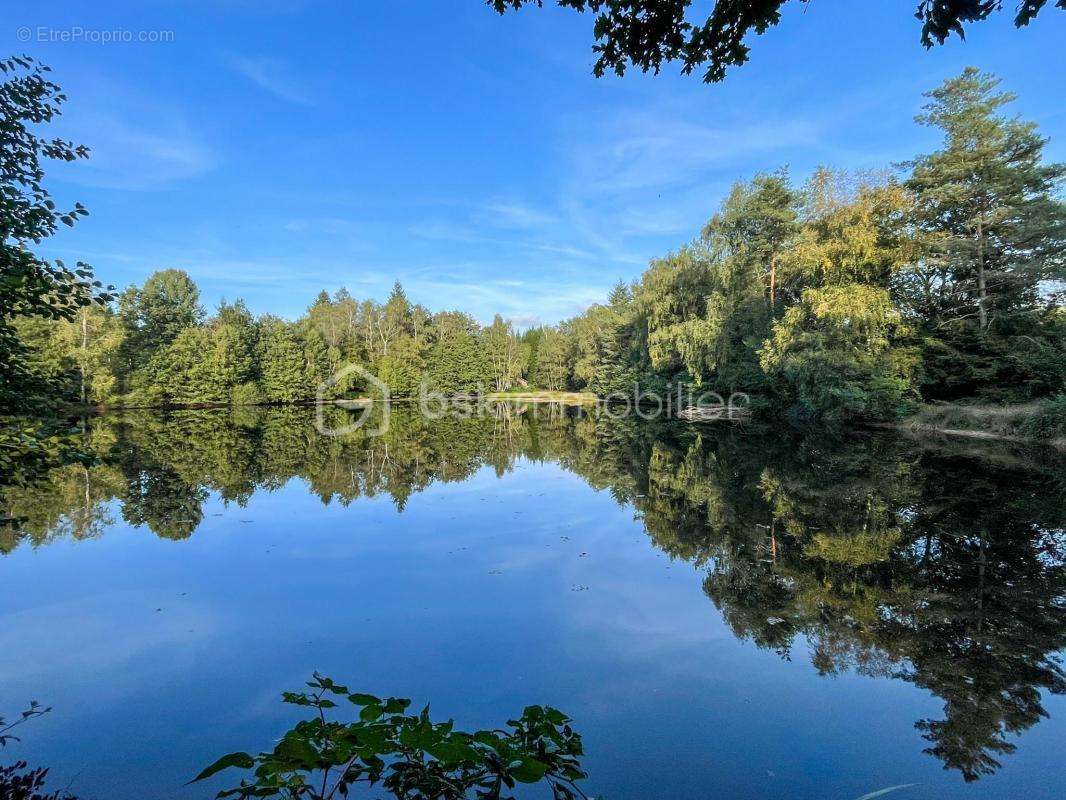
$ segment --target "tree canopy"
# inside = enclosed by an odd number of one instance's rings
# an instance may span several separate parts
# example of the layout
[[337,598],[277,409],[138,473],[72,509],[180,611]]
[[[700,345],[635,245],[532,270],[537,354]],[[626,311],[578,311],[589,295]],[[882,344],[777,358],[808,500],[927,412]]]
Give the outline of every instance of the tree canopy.
[[49,79],[50,68],[25,55],[0,60],[0,202],[0,411],[29,407],[29,401],[39,390],[26,366],[26,357],[19,336],[12,326],[15,320],[30,318],[72,320],[83,306],[110,300],[88,265],[79,261],[72,270],[62,262],[41,259],[32,252],[32,246],[53,235],[61,224],[72,226],[89,212],[78,202],[69,210],[59,210],[44,183],[46,161],[72,161],[89,157],[87,147],[58,138],[44,138],[38,129],[57,118],[66,99],[59,86]]
[[[750,47],[744,42],[750,33],[762,34],[780,22],[782,8],[788,0],[715,0],[707,19],[691,18],[689,13],[694,0],[556,0],[559,6],[596,15],[593,52],[597,54],[593,73],[598,77],[611,71],[620,76],[631,66],[658,74],[664,63],[680,62],[683,75],[702,69],[704,82],[723,81],[728,68],[742,65],[749,59]],[[1002,0],[920,0],[913,15],[922,23],[920,38],[925,47],[941,44],[953,33],[965,37],[965,25],[981,21],[1002,9]],[[1021,0],[1013,21],[1017,28],[1028,25],[1049,0]],[[500,14],[529,5],[543,6],[543,0],[485,0]],[[1057,0],[1055,7],[1066,10],[1066,0]],[[807,5],[811,0],[797,0]]]

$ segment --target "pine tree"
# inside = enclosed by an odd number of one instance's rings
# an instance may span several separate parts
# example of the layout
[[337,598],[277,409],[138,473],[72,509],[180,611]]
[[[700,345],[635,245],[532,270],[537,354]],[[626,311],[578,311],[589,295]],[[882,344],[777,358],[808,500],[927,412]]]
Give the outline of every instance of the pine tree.
[[318,330],[312,327],[307,327],[300,338],[302,349],[303,381],[305,396],[314,398],[319,387],[327,381],[332,373],[328,350],[325,342]]
[[264,335],[264,344],[261,349],[261,386],[263,397],[267,402],[278,403],[293,402],[311,396],[317,383],[312,386],[308,380],[303,344],[291,326],[278,320]]
[[941,150],[915,159],[909,186],[917,193],[920,223],[938,239],[941,271],[932,284],[927,312],[938,320],[974,320],[981,331],[989,330],[1002,317],[1033,311],[1039,304],[1039,282],[1051,278],[1063,279],[1066,262],[1066,206],[1053,195],[1066,173],[1065,164],[1043,164],[1043,151],[1047,141],[1039,135],[1035,124],[998,113],[1016,97],[1008,92],[997,92],[1000,79],[971,67],[926,95],[930,100],[917,122],[942,129],[945,139]]
[[404,335],[394,339],[387,354],[383,357],[379,365],[378,378],[388,386],[390,396],[401,398],[417,397],[425,374],[425,343],[418,341],[411,336]]
[[447,394],[472,394],[477,392],[487,384],[491,378],[490,365],[475,336],[466,327],[442,331],[431,348],[427,357],[427,371],[430,382],[435,390]]

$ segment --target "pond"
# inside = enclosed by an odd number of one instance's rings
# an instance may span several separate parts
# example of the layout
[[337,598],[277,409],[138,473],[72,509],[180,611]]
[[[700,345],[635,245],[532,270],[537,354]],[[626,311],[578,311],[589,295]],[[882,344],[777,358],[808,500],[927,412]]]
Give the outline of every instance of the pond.
[[569,713],[585,740],[586,791],[609,798],[806,798],[850,800],[895,785],[888,798],[1062,798],[1066,792],[1066,684],[1059,660],[1066,643],[1066,468],[1054,454],[917,442],[894,435],[795,433],[744,425],[612,420],[570,408],[497,406],[489,415],[432,420],[396,405],[383,436],[364,428],[335,438],[318,434],[312,408],[250,409],[102,416],[84,422],[84,441],[101,463],[55,469],[34,485],[7,491],[9,510],[25,518],[21,533],[0,533],[0,713],[11,715],[36,698],[54,709],[23,727],[22,740],[1,753],[51,767],[50,785],[102,800],[208,797],[236,781],[233,774],[190,788],[183,784],[223,752],[266,749],[296,718],[278,699],[318,670],[362,692],[409,697],[468,728],[497,726],[531,703],[549,703]]

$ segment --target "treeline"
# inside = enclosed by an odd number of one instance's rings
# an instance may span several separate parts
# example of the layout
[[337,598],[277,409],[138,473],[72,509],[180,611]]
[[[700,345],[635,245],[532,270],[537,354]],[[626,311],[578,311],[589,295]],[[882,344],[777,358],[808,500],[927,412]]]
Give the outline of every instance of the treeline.
[[[432,389],[450,394],[511,388],[528,370],[530,346],[518,338],[511,324],[498,317],[485,328],[467,314],[455,311],[435,313],[409,301],[398,283],[384,303],[356,300],[344,288],[332,295],[322,291],[301,318],[291,322],[268,314],[254,317],[243,302],[223,303],[208,317],[201,306],[198,287],[184,271],[169,269],[152,274],[143,285],[127,288],[113,305],[84,307],[73,320],[26,320],[19,323],[19,333],[32,354],[30,369],[67,401],[96,405],[165,406],[200,404],[284,403],[315,399],[318,388],[349,364],[361,365],[389,385],[392,396],[416,396],[424,379]],[[354,375],[329,387],[327,397],[349,396],[374,389],[361,375]]]
[[[29,355],[30,373],[66,402],[162,406],[208,403],[279,403],[313,399],[318,387],[346,364],[359,364],[388,384],[392,396],[416,396],[422,383],[445,394],[530,388],[631,394],[635,387],[664,392],[680,383],[725,394],[745,391],[765,408],[789,409],[811,417],[897,417],[921,401],[1022,402],[1061,394],[1066,386],[1066,310],[1062,305],[1066,255],[1066,206],[1059,197],[1066,165],[1043,162],[1045,142],[1033,125],[1003,112],[1014,96],[998,91],[998,79],[971,68],[932,92],[918,122],[943,131],[943,146],[891,173],[847,175],[820,168],[800,187],[781,169],[737,184],[695,240],[653,263],[637,282],[617,285],[606,301],[559,325],[518,332],[499,316],[486,328],[462,311],[433,312],[409,301],[398,283],[385,303],[322,292],[296,322],[252,314],[240,300],[205,315],[195,283],[180,270],[161,271],[106,305],[86,305],[64,318],[25,317],[15,326]],[[329,389],[331,396],[352,396],[373,390],[355,373]]]

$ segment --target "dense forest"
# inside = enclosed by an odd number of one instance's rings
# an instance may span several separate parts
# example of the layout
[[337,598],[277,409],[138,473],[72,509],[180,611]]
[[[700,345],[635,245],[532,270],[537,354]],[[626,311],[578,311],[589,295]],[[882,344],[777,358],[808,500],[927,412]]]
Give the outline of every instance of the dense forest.
[[[695,240],[652,262],[638,282],[617,285],[606,301],[559,325],[517,331],[499,316],[487,327],[460,311],[432,311],[409,301],[399,283],[384,303],[357,299],[344,290],[320,293],[297,321],[252,313],[239,299],[205,314],[195,283],[182,270],[166,269],[100,303],[84,303],[65,315],[19,315],[8,323],[21,348],[23,392],[9,383],[3,395],[27,409],[50,403],[141,406],[278,403],[314,399],[317,387],[344,364],[359,363],[388,383],[393,397],[417,395],[420,385],[449,394],[507,390],[517,386],[607,394],[683,386],[750,394],[762,408],[788,409],[810,417],[896,418],[921,401],[1023,402],[1061,395],[1066,383],[1066,319],[1062,289],[1066,251],[1066,206],[1058,196],[1066,165],[1043,162],[1045,142],[1033,124],[1009,115],[1004,108],[1012,99],[992,76],[970,69],[931,92],[918,122],[943,131],[943,145],[894,170],[853,176],[821,168],[798,187],[783,168],[737,184]],[[350,381],[331,388],[332,397],[357,395],[368,387]]]
[[[258,492],[272,492],[296,479],[324,504],[349,504],[386,496],[401,510],[432,485],[464,481],[485,467],[503,476],[524,459],[556,463],[635,510],[655,547],[697,571],[697,583],[736,635],[785,658],[806,658],[824,676],[849,671],[914,683],[942,699],[943,712],[915,722],[929,753],[970,781],[991,773],[1018,747],[1016,736],[1046,717],[1046,694],[1066,692],[1066,677],[1056,655],[1066,644],[1066,579],[1062,535],[1066,514],[1062,461],[1051,452],[997,450],[994,459],[944,444],[921,447],[897,435],[830,437],[819,429],[806,436],[759,423],[707,429],[671,421],[616,420],[560,406],[499,404],[493,416],[429,420],[412,407],[395,409],[388,431],[378,438],[361,429],[339,438],[315,436],[311,410],[295,407],[126,412],[92,417],[79,437],[79,446],[96,457],[95,464],[58,467],[34,483],[0,492],[0,507],[25,520],[18,531],[0,532],[0,555],[21,546],[110,535],[118,516],[143,533],[177,541],[195,535],[217,499],[243,506]],[[355,413],[330,406],[333,425]],[[975,523],[973,497],[983,498],[980,520]],[[968,488],[947,496],[944,485]]]

